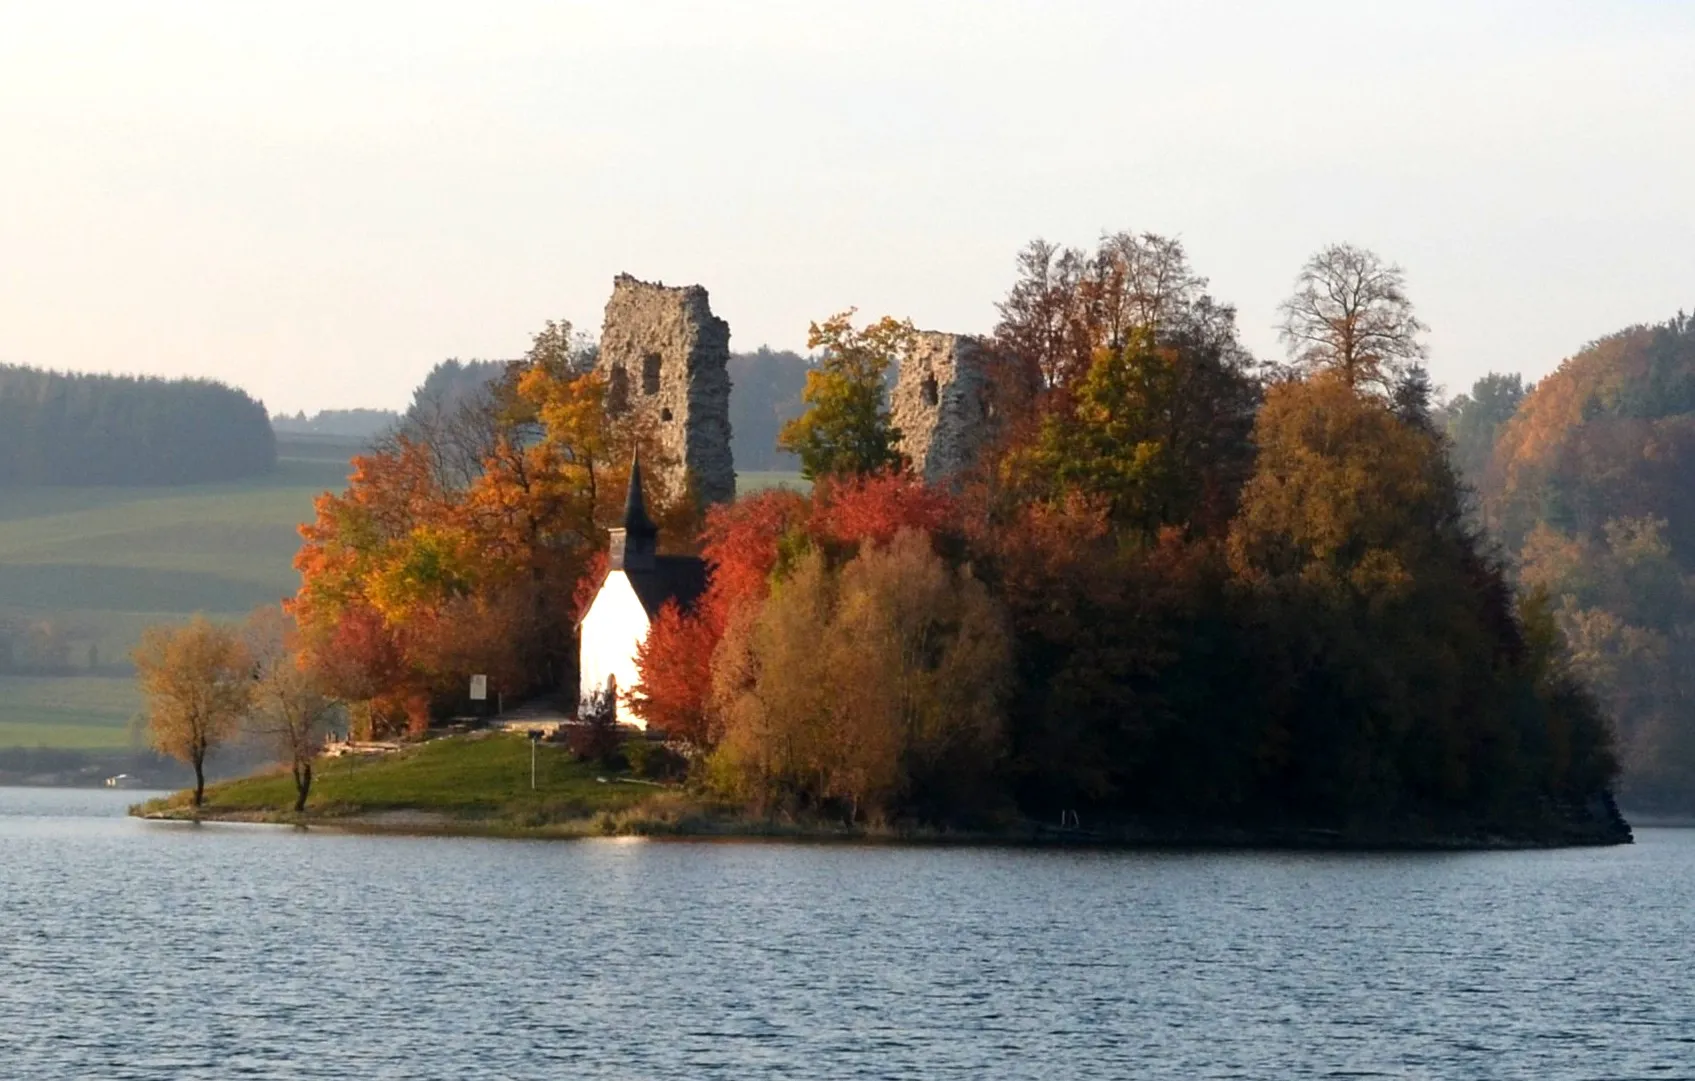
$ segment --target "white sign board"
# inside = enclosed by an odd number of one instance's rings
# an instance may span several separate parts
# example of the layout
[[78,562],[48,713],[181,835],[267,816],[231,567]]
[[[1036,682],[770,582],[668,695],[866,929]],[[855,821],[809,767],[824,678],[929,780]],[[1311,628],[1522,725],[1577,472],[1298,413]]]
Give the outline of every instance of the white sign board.
[[471,676],[470,689],[470,699],[476,701],[484,701],[488,698],[487,676],[479,674]]

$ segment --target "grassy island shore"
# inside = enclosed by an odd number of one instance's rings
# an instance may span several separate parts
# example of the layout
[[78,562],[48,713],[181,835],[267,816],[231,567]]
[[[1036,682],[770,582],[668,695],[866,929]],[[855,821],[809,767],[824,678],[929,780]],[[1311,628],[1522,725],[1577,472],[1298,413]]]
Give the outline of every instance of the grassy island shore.
[[822,818],[752,816],[677,786],[662,785],[572,757],[562,745],[543,743],[536,750],[536,788],[530,789],[530,745],[524,737],[500,732],[438,738],[382,756],[354,756],[321,760],[305,814],[293,813],[293,784],[287,772],[275,770],[208,786],[203,807],[194,809],[186,791],[135,805],[130,814],[146,819],[277,824],[403,834],[560,838],[631,836],[1031,845],[1087,845],[1135,848],[1273,848],[1355,850],[1453,850],[1533,848],[1631,843],[1629,827],[1622,822],[1568,814],[1512,824],[1428,821],[1360,823],[1337,829],[1285,823],[1235,825],[1149,820],[1089,823],[1069,828],[1017,818],[959,828],[914,825],[852,826]]

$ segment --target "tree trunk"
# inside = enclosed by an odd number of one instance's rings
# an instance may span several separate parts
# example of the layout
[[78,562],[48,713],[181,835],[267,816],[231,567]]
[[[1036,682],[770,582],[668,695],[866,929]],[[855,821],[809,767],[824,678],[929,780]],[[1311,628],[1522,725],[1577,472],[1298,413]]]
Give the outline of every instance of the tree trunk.
[[197,809],[202,806],[205,786],[204,775],[204,754],[196,754],[192,757],[196,780],[193,799],[193,806]]
[[310,761],[296,765],[294,773],[297,795],[294,809],[297,814],[304,812],[312,781],[312,767]]

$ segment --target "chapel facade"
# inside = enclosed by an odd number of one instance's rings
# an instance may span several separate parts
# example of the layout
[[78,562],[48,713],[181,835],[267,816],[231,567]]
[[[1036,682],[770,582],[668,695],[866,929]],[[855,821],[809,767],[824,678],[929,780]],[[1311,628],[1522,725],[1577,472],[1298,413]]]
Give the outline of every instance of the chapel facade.
[[583,713],[596,706],[603,695],[609,697],[617,722],[645,730],[646,724],[630,707],[629,691],[637,682],[636,652],[665,603],[673,602],[684,612],[692,611],[707,585],[707,564],[697,556],[658,555],[659,532],[646,509],[639,459],[632,466],[621,526],[610,530],[607,573],[579,624],[579,710]]

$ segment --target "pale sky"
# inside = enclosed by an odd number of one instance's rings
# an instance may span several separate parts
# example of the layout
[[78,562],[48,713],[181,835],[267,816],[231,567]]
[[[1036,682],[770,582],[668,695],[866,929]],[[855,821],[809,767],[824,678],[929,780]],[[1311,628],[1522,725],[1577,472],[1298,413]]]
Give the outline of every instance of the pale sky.
[[1307,254],[1332,241],[1362,244],[1401,264],[1430,335],[1434,376],[1454,391],[1490,368],[1542,375],[1593,336],[1695,307],[1695,4],[1371,2],[1244,4],[1095,2],[587,3],[91,3],[0,0],[0,360],[59,368],[215,376],[246,388],[276,410],[399,405],[438,359],[515,356],[549,317],[597,330],[613,274],[706,285],[737,349],[803,347],[807,322],[850,305],[945,330],[988,331],[1020,247],[1034,236],[1087,246],[1104,228],[1176,234],[1260,354],[1279,357],[1274,310]]

